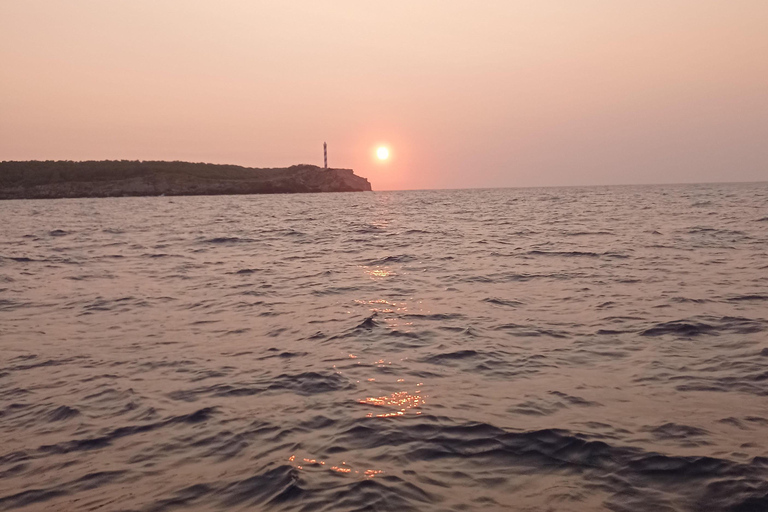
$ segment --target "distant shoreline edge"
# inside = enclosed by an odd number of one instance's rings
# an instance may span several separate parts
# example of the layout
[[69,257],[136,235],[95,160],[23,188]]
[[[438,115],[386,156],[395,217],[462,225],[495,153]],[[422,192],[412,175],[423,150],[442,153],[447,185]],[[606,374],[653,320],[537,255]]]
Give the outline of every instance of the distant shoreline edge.
[[302,164],[284,168],[251,168],[242,166],[174,161],[147,161],[106,160],[102,161],[0,161],[0,200],[141,196],[172,196],[349,192],[371,191],[372,187],[366,178],[355,175],[352,169],[326,169],[314,165]]

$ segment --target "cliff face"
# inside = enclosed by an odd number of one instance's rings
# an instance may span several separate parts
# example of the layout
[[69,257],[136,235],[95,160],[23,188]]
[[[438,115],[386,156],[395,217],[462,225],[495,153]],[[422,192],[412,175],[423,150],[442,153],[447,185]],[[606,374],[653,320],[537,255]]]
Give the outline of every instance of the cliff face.
[[83,162],[31,162],[0,162],[0,199],[20,199],[175,195],[202,195],[371,191],[371,186],[367,179],[355,175],[351,169],[325,169],[309,165],[299,165],[286,168],[261,169],[227,165],[201,164],[181,162],[141,162],[119,161]]

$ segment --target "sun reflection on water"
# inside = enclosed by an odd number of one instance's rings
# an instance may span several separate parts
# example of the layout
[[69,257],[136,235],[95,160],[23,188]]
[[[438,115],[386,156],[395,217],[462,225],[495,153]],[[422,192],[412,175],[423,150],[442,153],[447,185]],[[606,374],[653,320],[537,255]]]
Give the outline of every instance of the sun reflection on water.
[[[358,475],[362,474],[366,478],[372,478],[384,472],[383,470],[377,469],[356,470],[345,461],[343,461],[339,464],[330,465],[325,469],[326,461],[309,458],[302,458],[303,464],[294,464],[294,467],[299,470],[311,470],[309,469],[329,470],[336,473],[343,474],[354,474]],[[293,464],[296,460],[296,455],[291,455],[287,460]]]
[[[369,413],[365,417],[387,418],[392,417],[404,416],[408,410],[418,408],[426,403],[419,390],[412,394],[407,391],[399,391],[386,396],[374,397],[368,397],[362,400],[358,400],[359,404],[395,409],[387,412],[377,414]],[[422,414],[418,410],[415,414]]]
[[372,279],[379,278],[384,278],[397,275],[397,273],[392,270],[388,268],[380,268],[382,267],[371,268],[363,267],[365,273],[369,275]]

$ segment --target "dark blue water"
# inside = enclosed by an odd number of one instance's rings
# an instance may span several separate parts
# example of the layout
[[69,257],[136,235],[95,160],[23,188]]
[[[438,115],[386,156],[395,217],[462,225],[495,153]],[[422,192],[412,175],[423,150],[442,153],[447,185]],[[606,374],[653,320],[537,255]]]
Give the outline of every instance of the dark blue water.
[[768,511],[768,184],[408,192],[267,196],[127,198],[0,202],[0,510],[279,510]]

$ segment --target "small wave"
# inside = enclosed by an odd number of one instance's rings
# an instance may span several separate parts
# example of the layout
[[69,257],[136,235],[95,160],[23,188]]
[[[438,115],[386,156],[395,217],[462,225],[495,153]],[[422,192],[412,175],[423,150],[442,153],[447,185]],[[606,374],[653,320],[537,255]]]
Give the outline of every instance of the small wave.
[[598,329],[596,332],[597,335],[618,335],[623,334],[634,333],[637,331],[630,329],[621,330],[611,329]]
[[660,323],[650,328],[644,330],[639,333],[643,336],[653,336],[672,335],[686,337],[693,337],[707,334],[712,335],[716,335],[725,332],[730,332],[740,334],[746,334],[760,332],[765,330],[765,322],[746,318],[736,317],[723,317],[719,318],[709,317],[697,317],[689,319],[672,321]]
[[576,251],[553,251],[531,250],[524,254],[535,256],[550,256],[573,257],[586,257],[597,258],[602,255],[594,252]]
[[416,261],[417,258],[411,255],[405,254],[397,255],[387,256],[382,258],[369,260],[363,263],[366,266],[378,266],[390,264],[395,263],[404,263]]
[[413,319],[428,320],[436,321],[459,320],[464,319],[465,315],[454,313],[446,313],[424,314],[420,314],[415,313],[411,314],[407,314],[403,315],[403,318]]
[[309,395],[354,387],[346,379],[336,374],[325,375],[314,372],[306,372],[299,374],[282,374],[267,382],[257,383],[253,385],[235,385],[225,384],[202,388],[172,392],[168,395],[175,400],[193,401],[202,396],[209,395],[220,397],[231,397],[250,396],[270,391],[282,390],[294,392],[301,395]]
[[52,422],[64,421],[80,415],[80,412],[76,409],[66,406],[61,406],[51,411],[48,415],[48,420]]
[[4,257],[6,258],[16,262],[24,263],[41,261],[42,260],[37,260],[27,257]]
[[272,378],[268,378],[251,383],[235,384],[218,384],[211,386],[175,391],[168,394],[171,399],[179,401],[193,402],[204,396],[225,397],[242,397],[258,395],[267,392],[286,391],[305,396],[342,390],[354,389],[354,384],[344,377],[336,373],[305,372],[297,374],[282,374]]
[[696,336],[709,333],[716,332],[717,328],[711,325],[700,322],[689,322],[680,320],[662,323],[641,332],[641,336],[659,336],[669,334],[683,336]]
[[472,276],[464,278],[461,280],[468,283],[479,283],[490,284],[495,282],[492,278],[485,276]]
[[549,394],[560,398],[551,400],[537,399],[527,400],[516,405],[508,410],[510,413],[521,414],[528,416],[547,416],[567,408],[575,406],[580,407],[591,407],[600,406],[601,404],[589,401],[579,397],[570,395],[557,391],[553,391]]
[[706,227],[694,227],[685,231],[689,234],[707,234],[729,236],[735,236],[742,237],[746,236],[746,232],[738,230],[721,229]]
[[0,508],[8,510],[9,509],[19,508],[37,504],[42,504],[57,498],[100,487],[110,484],[115,484],[123,480],[129,472],[126,471],[103,471],[101,472],[89,473],[77,479],[47,488],[40,488],[28,490],[0,498]]
[[680,303],[686,303],[703,304],[711,301],[708,299],[697,299],[685,297],[673,297],[669,299],[671,302]]
[[228,508],[239,506],[277,505],[292,499],[299,499],[304,492],[299,483],[298,470],[288,465],[282,465],[255,476],[231,484],[222,489],[219,494],[223,496],[222,504]]
[[533,326],[519,325],[510,323],[496,326],[493,329],[497,331],[505,331],[510,332],[516,336],[527,337],[531,337],[546,336],[556,338],[565,338],[568,336],[566,332],[552,330]]
[[236,237],[218,237],[214,238],[208,239],[202,241],[202,243],[211,244],[227,244],[246,243],[253,242],[252,239]]
[[29,303],[24,303],[11,300],[7,299],[0,299],[0,311],[13,311],[17,309],[21,309],[29,306]]
[[756,294],[749,294],[747,295],[740,295],[731,297],[725,300],[729,302],[734,302],[755,301],[764,301],[768,300],[768,295]]
[[374,328],[378,326],[378,323],[373,318],[377,315],[375,314],[366,318],[360,323],[356,327],[356,329],[364,329],[369,330]]
[[60,229],[56,229],[49,232],[49,236],[55,237],[59,237],[68,235],[70,233],[68,232]]
[[504,299],[493,297],[483,299],[483,301],[491,304],[499,306],[512,307],[516,307],[524,305],[524,303],[519,301],[514,300]]
[[272,354],[258,358],[260,360],[264,360],[274,358],[279,358],[286,359],[306,356],[309,353],[305,352],[295,352],[284,351]]
[[346,378],[335,373],[328,374],[324,374],[316,372],[306,372],[298,374],[282,374],[274,378],[266,389],[273,391],[276,390],[284,390],[293,392],[302,395],[311,395],[347,389],[353,389],[354,385]]
[[425,359],[426,362],[437,364],[443,364],[448,361],[458,360],[462,360],[470,358],[476,358],[481,356],[480,352],[473,350],[459,350],[461,351],[450,352],[431,356]]
[[352,231],[353,233],[362,234],[367,234],[382,233],[387,231],[381,227],[374,225],[368,224]]
[[614,235],[614,233],[607,231],[576,231],[572,232],[565,232],[561,234],[568,236],[591,236],[610,235]]
[[673,423],[668,423],[653,427],[645,427],[641,430],[652,433],[657,438],[663,440],[686,440],[693,437],[699,437],[708,435],[710,433],[704,429]]
[[319,289],[316,289],[311,292],[313,296],[319,296],[336,295],[345,294],[357,291],[361,288],[357,286],[330,286]]
[[59,454],[100,449],[110,445],[116,440],[124,437],[153,431],[166,426],[181,424],[197,424],[211,419],[216,409],[215,407],[207,407],[186,415],[174,416],[159,422],[140,425],[132,425],[115,428],[101,436],[67,441],[51,445],[45,445],[38,448],[39,454]]
[[566,402],[571,405],[574,405],[587,407],[600,406],[601,404],[591,401],[582,398],[577,396],[569,395],[565,393],[557,391],[551,391],[550,394],[558,397]]
[[29,370],[44,367],[58,366],[67,364],[84,359],[84,357],[80,356],[58,359],[50,358],[52,359],[39,360],[36,355],[33,354],[28,356],[17,358],[11,362],[22,364],[13,364],[3,369],[15,371]]
[[250,331],[252,329],[248,328],[243,328],[239,329],[228,330],[221,332],[220,336],[226,336],[244,334]]

